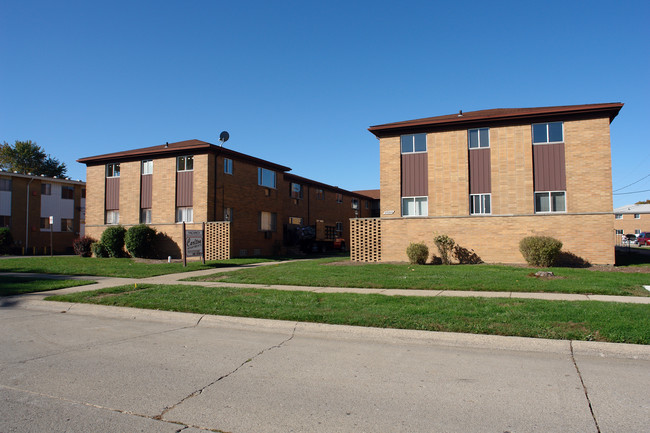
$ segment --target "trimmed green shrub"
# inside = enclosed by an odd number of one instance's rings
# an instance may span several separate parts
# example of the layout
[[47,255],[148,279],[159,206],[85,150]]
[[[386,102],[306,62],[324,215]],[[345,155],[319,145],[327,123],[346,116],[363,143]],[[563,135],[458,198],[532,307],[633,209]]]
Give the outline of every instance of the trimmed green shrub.
[[562,242],[554,238],[546,236],[531,236],[522,239],[519,244],[520,251],[528,264],[532,266],[543,267],[547,267],[551,266],[560,252],[562,246]]
[[440,253],[440,257],[443,264],[447,265],[451,263],[450,256],[451,253],[455,244],[455,241],[447,235],[443,234],[434,237],[434,241]]
[[105,229],[101,236],[100,242],[104,245],[107,251],[109,256],[117,258],[125,256],[124,249],[124,240],[126,231],[124,227],[120,225],[111,226]]
[[107,249],[103,243],[99,242],[95,242],[91,244],[91,250],[93,255],[98,258],[108,258],[109,254]]
[[13,238],[10,229],[6,227],[2,227],[4,228],[0,228],[0,254],[8,254],[10,251],[13,244]]
[[141,258],[148,258],[154,256],[153,246],[155,242],[156,234],[156,230],[145,224],[140,224],[129,228],[126,232],[124,239],[125,245],[127,250],[131,256]]
[[85,236],[75,239],[73,242],[73,249],[75,254],[84,257],[91,257],[92,253],[91,245],[97,241],[89,236]]
[[421,265],[425,264],[429,256],[429,252],[428,248],[425,244],[421,243],[410,243],[406,251],[408,257],[411,264],[417,264]]

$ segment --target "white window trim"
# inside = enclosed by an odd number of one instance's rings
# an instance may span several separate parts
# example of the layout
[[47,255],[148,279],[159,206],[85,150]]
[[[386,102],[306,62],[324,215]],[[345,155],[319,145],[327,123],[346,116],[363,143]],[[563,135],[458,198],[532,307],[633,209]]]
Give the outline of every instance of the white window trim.
[[[193,223],[193,207],[177,207],[176,210],[176,223],[180,224],[181,223],[185,222],[186,223]],[[188,211],[191,212],[191,218],[187,219],[186,219],[188,215],[187,216]],[[180,210],[181,214],[179,216],[179,212]]]
[[623,219],[623,215],[621,214],[615,214],[615,218],[616,220],[620,220]]
[[[177,159],[177,164],[176,171],[179,172],[188,172],[193,171],[193,156],[195,155],[185,155],[181,156],[178,156]],[[182,158],[192,158],[192,169],[188,169],[186,168],[182,170],[179,169],[179,162],[181,159]],[[185,167],[187,167],[187,159],[185,159]]]
[[[491,215],[492,204],[491,199],[491,193],[483,193],[481,194],[470,194],[470,215]],[[485,198],[486,196],[490,198],[490,212],[471,212],[471,208],[472,198],[476,196],[480,196],[481,198],[481,208],[485,210]]]
[[[401,202],[400,200],[401,208],[401,216],[405,218],[412,218],[423,217],[428,216],[428,196],[404,196],[406,197],[401,197]],[[404,199],[413,199],[415,205],[415,200],[419,198],[423,198],[426,199],[426,206],[425,208],[426,212],[425,214],[417,215],[404,215]]]
[[[543,122],[531,124],[531,138],[534,145],[541,145],[559,143],[564,143],[565,139],[564,122],[562,121],[555,121],[553,122]],[[549,123],[561,123],[562,127],[562,141],[548,141],[550,135],[549,132]],[[534,125],[546,125],[547,141],[545,142],[534,142]]]
[[[401,154],[410,154],[427,153],[428,151],[428,134],[424,133],[420,133],[422,134],[404,134],[400,136],[400,150]],[[415,147],[414,138],[415,135],[424,135],[425,137],[425,145],[426,149],[423,151],[415,151]],[[402,137],[404,137],[405,136],[411,136],[413,137],[413,141],[412,145],[413,151],[408,152],[404,152],[402,148]]]
[[[105,224],[108,225],[115,225],[119,224],[119,210],[107,210],[105,214]],[[114,214],[112,215],[117,215],[116,221],[112,222],[109,222],[108,215],[110,213]]]
[[[141,174],[144,175],[149,175],[153,174],[153,160],[142,160],[141,163]],[[145,172],[145,167],[147,166],[150,165],[151,169],[149,172]],[[152,164],[147,164],[147,163],[151,163]]]
[[640,214],[634,214],[634,219],[640,219]]
[[113,175],[108,176],[108,167],[111,166],[118,166],[121,164],[119,163],[107,163],[105,167],[105,170],[106,178],[120,178],[121,168],[120,166],[120,170],[116,176],[114,173],[116,172],[113,169]]
[[[468,129],[467,135],[468,147],[469,150],[486,149],[490,148],[490,130],[489,126],[484,128],[474,128]],[[478,147],[473,147],[475,148],[470,147],[470,131],[478,131]],[[488,145],[486,146],[481,146],[480,134],[480,130],[481,130],[485,128],[488,132]]]
[[564,204],[565,210],[561,211],[555,211],[551,210],[547,211],[540,211],[534,210],[535,214],[558,214],[567,213],[567,207],[568,209],[567,200],[567,195],[565,190],[560,190],[556,191],[535,191],[533,197],[534,202],[533,204],[535,207],[535,198],[537,194],[547,193],[549,197],[549,207],[551,207],[551,193],[564,193]]

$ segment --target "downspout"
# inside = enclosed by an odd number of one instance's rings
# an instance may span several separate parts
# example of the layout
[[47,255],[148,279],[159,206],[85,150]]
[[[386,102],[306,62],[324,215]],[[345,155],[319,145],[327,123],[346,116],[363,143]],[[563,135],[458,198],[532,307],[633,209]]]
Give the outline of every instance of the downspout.
[[25,251],[26,251],[28,247],[29,229],[29,202],[30,184],[33,182],[34,178],[31,178],[27,186],[26,207],[26,219],[25,240]]

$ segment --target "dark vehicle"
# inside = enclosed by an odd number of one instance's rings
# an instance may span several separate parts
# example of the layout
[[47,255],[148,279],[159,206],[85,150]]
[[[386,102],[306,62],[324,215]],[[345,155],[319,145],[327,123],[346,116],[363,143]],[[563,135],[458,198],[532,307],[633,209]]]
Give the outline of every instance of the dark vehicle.
[[638,235],[637,236],[637,241],[639,246],[650,245],[650,232],[643,232]]

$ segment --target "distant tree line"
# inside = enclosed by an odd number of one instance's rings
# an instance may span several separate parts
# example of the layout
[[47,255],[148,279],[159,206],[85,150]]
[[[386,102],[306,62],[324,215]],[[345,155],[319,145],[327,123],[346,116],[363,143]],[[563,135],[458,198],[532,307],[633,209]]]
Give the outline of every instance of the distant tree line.
[[67,170],[65,164],[45,153],[43,149],[31,140],[23,141],[16,140],[14,145],[11,145],[6,142],[0,143],[0,168],[7,171],[14,171],[23,174],[42,175],[50,177],[65,177]]

